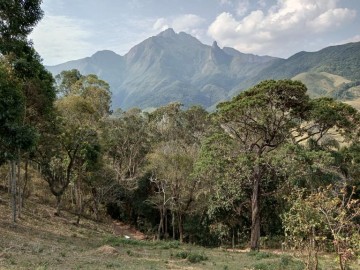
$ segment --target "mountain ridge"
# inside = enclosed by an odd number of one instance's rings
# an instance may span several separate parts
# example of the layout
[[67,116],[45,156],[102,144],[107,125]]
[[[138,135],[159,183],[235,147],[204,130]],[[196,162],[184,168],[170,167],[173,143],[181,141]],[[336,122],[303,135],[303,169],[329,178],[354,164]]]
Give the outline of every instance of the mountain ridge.
[[[108,50],[98,51],[90,57],[71,61],[54,66],[47,66],[48,70],[55,75],[64,70],[76,68],[83,74],[93,73],[110,83],[113,94],[113,108],[128,109],[132,107],[148,108],[161,106],[173,101],[179,101],[187,106],[196,105],[201,105],[207,108],[213,108],[219,102],[230,98],[237,93],[250,87],[262,80],[271,79],[293,78],[299,74],[309,72],[315,73],[324,72],[344,77],[352,81],[360,80],[360,42],[328,47],[316,52],[299,52],[286,59],[274,57],[242,53],[231,47],[220,48],[215,40],[211,46],[202,43],[194,37],[184,32],[177,33],[170,28],[154,36],[150,37],[131,48],[127,53],[122,56]],[[318,92],[321,85],[317,85],[313,88]],[[309,78],[309,76],[300,76],[300,78]],[[331,92],[336,91],[332,87]]]

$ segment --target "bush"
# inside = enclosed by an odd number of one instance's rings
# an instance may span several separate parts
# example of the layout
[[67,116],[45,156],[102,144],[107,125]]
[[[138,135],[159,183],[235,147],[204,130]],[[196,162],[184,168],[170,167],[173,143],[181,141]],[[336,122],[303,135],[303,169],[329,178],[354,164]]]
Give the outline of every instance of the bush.
[[186,259],[189,255],[189,253],[185,251],[182,251],[178,253],[174,256],[181,259]]
[[198,263],[202,261],[204,261],[208,259],[208,257],[203,254],[193,253],[185,251],[183,251],[176,254],[175,257],[183,259],[187,259],[190,263]]
[[202,254],[192,253],[190,254],[189,254],[187,258],[190,263],[198,263],[202,261],[204,261],[208,259],[207,256],[206,256]]

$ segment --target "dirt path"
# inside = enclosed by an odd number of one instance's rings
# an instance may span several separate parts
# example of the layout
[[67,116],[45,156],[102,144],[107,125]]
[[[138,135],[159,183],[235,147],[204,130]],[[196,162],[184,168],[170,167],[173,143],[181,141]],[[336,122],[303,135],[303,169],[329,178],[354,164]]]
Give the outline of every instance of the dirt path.
[[142,233],[129,225],[122,223],[124,222],[117,221],[113,221],[113,233],[118,236],[123,236],[127,238],[138,240],[145,240],[146,238],[145,234]]

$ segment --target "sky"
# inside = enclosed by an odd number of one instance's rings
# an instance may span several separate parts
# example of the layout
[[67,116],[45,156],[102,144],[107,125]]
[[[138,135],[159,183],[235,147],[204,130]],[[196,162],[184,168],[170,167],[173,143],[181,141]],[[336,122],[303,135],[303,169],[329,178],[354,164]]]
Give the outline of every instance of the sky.
[[43,18],[34,29],[30,36],[45,65],[53,65],[90,56],[101,50],[111,50],[121,55],[125,54],[134,46],[149,37],[153,36],[170,27],[177,32],[185,32],[199,39],[202,43],[210,45],[215,40],[220,47],[232,47],[244,53],[249,53],[287,58],[300,51],[316,51],[328,46],[360,41],[360,0],[354,0],[43,0],[42,7],[44,14]]

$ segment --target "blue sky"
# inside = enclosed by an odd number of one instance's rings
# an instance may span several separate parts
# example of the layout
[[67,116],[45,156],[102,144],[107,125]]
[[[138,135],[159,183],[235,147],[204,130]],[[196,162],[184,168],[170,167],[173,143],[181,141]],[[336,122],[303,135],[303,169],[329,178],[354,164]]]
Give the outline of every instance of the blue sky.
[[211,44],[215,39],[221,47],[226,46],[235,48],[241,52],[275,56],[286,58],[299,51],[315,51],[325,47],[349,42],[360,41],[360,0],[354,0],[126,0],[43,0],[42,7],[45,13],[43,20],[36,26],[30,37],[33,41],[36,49],[44,60],[44,64],[52,65],[89,56],[100,50],[109,49],[123,56],[130,48],[149,37],[155,35],[169,27],[173,27],[176,32],[184,31],[194,36],[204,43]]

